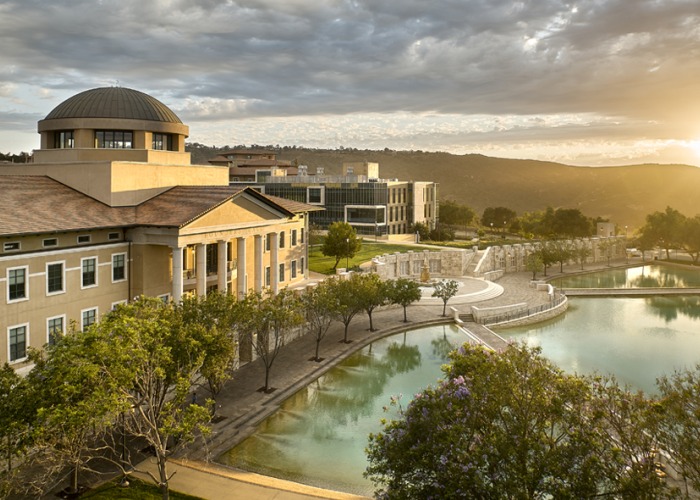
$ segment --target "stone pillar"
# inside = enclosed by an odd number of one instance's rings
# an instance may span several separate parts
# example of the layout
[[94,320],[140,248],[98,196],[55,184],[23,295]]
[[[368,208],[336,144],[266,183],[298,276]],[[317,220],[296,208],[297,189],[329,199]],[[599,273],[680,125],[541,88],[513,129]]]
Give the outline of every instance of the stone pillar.
[[237,288],[238,298],[241,298],[245,296],[247,292],[247,276],[246,271],[247,267],[246,258],[246,237],[237,237]]
[[227,241],[223,240],[219,240],[217,243],[217,283],[218,291],[222,293],[228,293],[228,288],[227,284],[228,280],[227,251]]
[[172,292],[171,294],[173,302],[176,304],[180,302],[183,294],[183,247],[172,247],[172,274],[173,278],[172,283]]
[[270,287],[272,294],[277,294],[279,286],[279,263],[278,259],[279,255],[279,235],[276,231],[267,235],[270,239],[270,276],[271,278]]
[[254,235],[254,290],[260,293],[263,289],[264,272],[263,259],[263,235]]
[[200,244],[202,243],[196,245],[196,289],[197,295],[202,297],[206,295],[207,281],[206,258],[206,244]]

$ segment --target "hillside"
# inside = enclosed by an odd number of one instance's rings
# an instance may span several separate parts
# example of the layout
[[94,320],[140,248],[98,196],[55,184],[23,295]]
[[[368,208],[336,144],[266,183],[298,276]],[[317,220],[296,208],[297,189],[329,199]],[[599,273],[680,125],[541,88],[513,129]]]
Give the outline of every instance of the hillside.
[[[672,206],[688,216],[699,214],[698,191],[700,187],[700,168],[686,165],[663,165],[653,164],[616,167],[574,167],[556,163],[531,160],[514,160],[475,155],[405,151],[328,150],[295,148],[277,149],[279,159],[293,160],[309,166],[309,172],[315,172],[318,166],[324,167],[326,173],[339,173],[343,161],[370,161],[379,163],[381,177],[405,180],[426,180],[440,183],[440,197],[469,205],[479,213],[488,206],[506,206],[520,214],[526,211],[540,210],[548,206],[580,209],[586,215],[593,217],[601,216],[631,230],[643,224],[646,214]],[[199,160],[193,150],[193,161],[205,162],[207,156]]]

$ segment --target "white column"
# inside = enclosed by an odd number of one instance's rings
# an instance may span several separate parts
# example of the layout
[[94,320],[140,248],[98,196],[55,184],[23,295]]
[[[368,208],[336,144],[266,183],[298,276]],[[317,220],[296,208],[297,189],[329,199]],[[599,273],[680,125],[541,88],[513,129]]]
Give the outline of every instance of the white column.
[[270,287],[272,294],[278,294],[279,278],[279,265],[278,261],[279,243],[279,234],[276,232],[267,234],[270,239],[270,269],[271,285]]
[[217,283],[219,292],[223,293],[227,293],[228,289],[227,284],[228,279],[227,276],[227,243],[224,239],[217,242],[218,247],[217,262],[217,273],[218,281]]
[[173,302],[177,304],[181,301],[183,290],[183,247],[172,247],[172,274],[173,278],[172,283],[172,292],[171,294]]
[[263,258],[263,235],[254,235],[254,290],[257,292],[262,292],[263,288],[264,273]]
[[206,294],[207,283],[206,260],[206,244],[197,244],[195,249],[196,255],[196,290],[198,296],[205,296]]
[[237,290],[239,299],[247,294],[247,281],[246,270],[247,266],[246,259],[246,237],[237,237],[237,265],[238,269],[237,274]]

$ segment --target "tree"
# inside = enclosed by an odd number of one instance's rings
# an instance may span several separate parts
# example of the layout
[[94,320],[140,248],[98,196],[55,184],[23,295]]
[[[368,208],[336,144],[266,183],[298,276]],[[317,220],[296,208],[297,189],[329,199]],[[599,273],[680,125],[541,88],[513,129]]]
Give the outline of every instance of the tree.
[[544,265],[541,253],[538,251],[528,254],[527,256],[525,266],[527,270],[533,273],[532,279],[535,280],[537,272],[542,272],[544,269]]
[[210,408],[196,404],[186,404],[191,387],[191,382],[202,366],[205,355],[197,327],[184,323],[176,313],[172,304],[167,304],[158,299],[141,297],[132,303],[120,306],[92,327],[99,333],[100,351],[110,353],[103,360],[107,372],[113,380],[112,384],[119,389],[116,397],[127,401],[128,411],[124,412],[124,424],[126,432],[148,444],[155,456],[158,469],[158,477],[148,473],[154,482],[160,486],[163,500],[169,499],[169,481],[172,477],[167,470],[168,457],[177,448],[191,442],[199,436],[206,436],[210,431]]
[[200,369],[200,373],[206,380],[210,393],[215,396],[221,391],[225,382],[232,377],[232,366],[236,352],[236,341],[234,337],[234,330],[235,317],[233,312],[235,301],[232,295],[219,292],[212,292],[202,297],[190,294],[183,297],[181,303],[175,306],[177,314],[181,316],[182,323],[199,333],[204,355]]
[[335,314],[337,319],[343,323],[344,327],[344,342],[349,344],[348,335],[348,328],[351,321],[359,312],[363,310],[363,305],[358,296],[357,292],[359,288],[357,284],[359,274],[352,274],[349,279],[345,280],[337,278],[331,278],[327,280],[331,289],[331,293],[335,296],[336,300]]
[[572,254],[575,259],[580,265],[580,269],[583,270],[586,261],[592,252],[586,241],[582,240],[578,240],[572,249]]
[[471,224],[476,215],[473,209],[465,205],[459,204],[451,200],[439,201],[439,206],[440,222],[452,226],[464,226],[465,228]]
[[320,362],[319,354],[320,344],[330,327],[336,316],[336,312],[337,300],[333,293],[332,287],[329,280],[324,280],[302,295],[301,300],[307,323],[309,328],[315,337],[315,354],[313,359],[317,362]]
[[680,239],[680,245],[691,257],[694,263],[697,263],[700,256],[700,215],[696,215],[695,217],[686,219],[682,225]]
[[661,434],[664,448],[673,451],[673,456],[684,477],[696,491],[700,491],[700,415],[697,410],[700,406],[700,364],[695,366],[694,370],[677,371],[673,375],[661,377],[657,382],[661,397],[660,402],[663,413]]
[[369,331],[374,332],[372,312],[377,308],[387,303],[387,292],[385,284],[377,274],[371,273],[369,274],[358,274],[355,283],[357,287],[357,296],[360,302],[361,307],[368,315],[370,327]]
[[554,212],[551,224],[551,232],[560,237],[566,236],[571,238],[578,237],[586,237],[591,236],[594,232],[594,225],[591,219],[583,215],[579,209],[571,209],[559,208]]
[[459,286],[458,282],[454,280],[442,280],[435,283],[433,292],[432,297],[436,297],[440,298],[443,302],[443,308],[442,317],[446,316],[446,306],[449,300],[456,295],[458,290]]
[[601,254],[605,256],[607,260],[607,265],[609,266],[615,244],[615,240],[609,239],[603,239],[598,241],[598,248]]
[[573,257],[574,253],[571,245],[567,241],[561,240],[555,240],[550,243],[554,256],[555,262],[558,262],[560,265],[560,273],[563,273],[563,264]]
[[321,227],[317,224],[310,224],[308,232],[308,243],[310,248],[320,244],[322,238],[321,235]]
[[560,253],[555,242],[553,241],[543,241],[537,251],[540,256],[543,266],[544,275],[546,276],[548,267],[559,260],[560,256]]
[[505,230],[508,225],[516,218],[516,212],[506,207],[489,207],[484,210],[481,219],[482,226],[495,228],[497,230]]
[[347,223],[338,221],[331,224],[321,250],[323,255],[335,257],[335,262],[333,268],[334,271],[342,258],[352,259],[362,246],[362,240],[357,237],[355,229]]
[[5,472],[0,472],[0,498],[5,498],[20,483],[15,479],[19,472],[15,467],[14,459],[18,458],[20,462],[25,459],[25,455],[30,445],[30,425],[35,411],[34,398],[28,386],[27,379],[19,376],[9,364],[5,363],[0,369],[0,460],[6,463],[6,467],[0,466],[0,471],[5,468]]
[[418,233],[420,241],[430,240],[430,228],[427,223],[417,222],[412,227],[412,232]]
[[[388,499],[411,498],[590,498],[596,496],[614,496],[624,498],[657,498],[665,483],[653,474],[631,478],[633,463],[610,434],[611,421],[602,409],[607,407],[597,400],[589,379],[564,373],[542,357],[539,350],[520,345],[512,345],[500,354],[467,344],[451,354],[452,364],[446,367],[444,380],[418,394],[405,409],[399,406],[397,418],[384,422],[382,432],[370,435],[368,450],[369,465],[365,474],[378,488],[375,496]],[[610,397],[605,400],[609,412],[614,413],[621,409],[618,398]],[[632,425],[616,437],[625,440]],[[636,405],[628,408],[635,413]]]
[[680,212],[668,206],[664,212],[655,212],[646,216],[646,223],[640,230],[640,234],[642,238],[664,248],[666,252],[666,259],[670,258],[669,252],[670,248],[676,247],[679,243],[679,239],[685,218]]
[[404,322],[408,322],[407,317],[407,307],[411,304],[420,300],[422,296],[420,285],[413,280],[405,278],[397,278],[399,279],[387,281],[387,292],[389,303],[403,306]]
[[275,295],[269,294],[264,297],[259,292],[249,292],[243,300],[238,302],[236,310],[237,326],[241,335],[247,337],[254,350],[265,366],[265,382],[261,390],[265,392],[271,392],[269,381],[272,366],[287,338],[292,328],[302,325],[304,320],[300,300],[294,292],[286,288]]

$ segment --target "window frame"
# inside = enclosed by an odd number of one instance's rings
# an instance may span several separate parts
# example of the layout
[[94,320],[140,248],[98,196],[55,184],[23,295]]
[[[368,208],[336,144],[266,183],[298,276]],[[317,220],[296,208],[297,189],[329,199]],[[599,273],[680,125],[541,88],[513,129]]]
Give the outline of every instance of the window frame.
[[76,243],[79,244],[87,244],[91,243],[91,235],[89,234],[84,234],[82,235],[78,235],[76,238]]
[[21,251],[21,242],[19,241],[12,241],[8,242],[4,242],[3,245],[3,252],[16,252]]
[[[53,332],[51,326],[51,322],[60,319],[61,321],[61,329],[60,333],[63,335],[65,334],[66,320],[66,314],[55,316],[47,317],[46,322],[46,343],[52,346],[55,342],[55,332]],[[52,333],[54,341],[52,343]]]
[[[116,283],[123,282],[127,280],[127,256],[126,252],[118,252],[120,253],[115,253],[111,255],[111,273],[112,283]],[[123,271],[123,277],[115,279],[115,272],[118,268],[115,265],[115,257],[122,257],[123,259],[122,265],[121,267]]]
[[281,283],[285,282],[285,263],[283,262],[279,264],[278,275],[278,282]]
[[[21,266],[11,267],[7,268],[6,273],[6,295],[8,304],[12,303],[16,303],[24,301],[29,300],[29,265]],[[12,284],[11,283],[10,272],[20,270],[24,271],[23,282],[23,295],[19,297],[12,298],[11,288]]]
[[[66,268],[65,261],[55,261],[51,262],[46,262],[46,295],[49,296],[61,294],[66,292],[66,283],[65,276]],[[51,290],[50,287],[51,281],[50,283],[49,267],[59,265],[61,266],[61,277],[60,290]]]
[[297,229],[293,229],[291,230],[290,243],[290,247],[298,246],[297,245]]
[[280,249],[284,249],[285,247],[285,231],[281,231],[278,236],[278,248]]
[[[98,307],[89,307],[91,308],[82,309],[81,312],[81,331],[86,331],[84,330],[93,324],[95,324],[98,320]],[[90,312],[94,310],[94,321],[89,324],[86,327],[85,322],[85,314]]]
[[[321,206],[325,205],[325,186],[308,186],[306,196],[306,203],[312,205]],[[319,201],[311,201],[311,195],[312,189],[315,193],[318,189],[318,197]]]
[[110,129],[101,129],[99,130],[95,130],[95,149],[134,149],[134,130]]
[[[98,276],[98,272],[99,262],[97,256],[90,256],[81,258],[81,263],[80,267],[81,273],[81,282],[80,280],[81,289],[87,289],[96,287],[99,285]],[[94,260],[94,282],[90,284],[85,285],[85,262],[89,260]]]
[[297,275],[297,262],[296,260],[292,260],[290,264],[290,280],[296,279]]
[[[7,358],[9,364],[13,364],[20,363],[28,359],[28,349],[29,345],[30,333],[29,323],[24,323],[22,324],[14,325],[7,327]],[[12,349],[11,334],[12,330],[16,330],[20,328],[24,328],[24,356],[12,359]]]
[[58,238],[47,238],[42,240],[42,248],[47,248],[54,247],[58,246],[59,242]]

